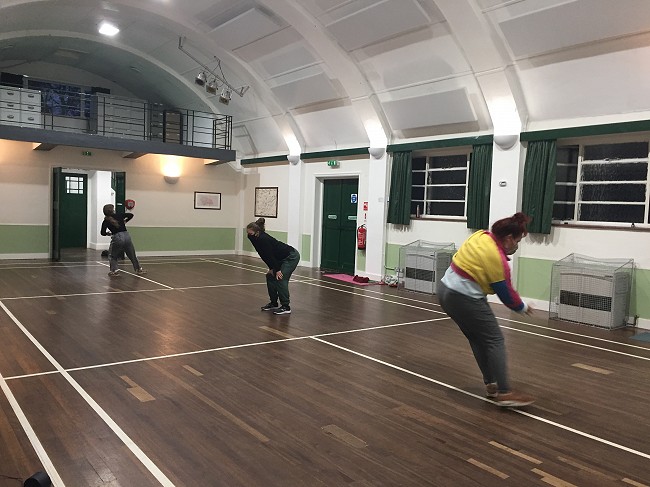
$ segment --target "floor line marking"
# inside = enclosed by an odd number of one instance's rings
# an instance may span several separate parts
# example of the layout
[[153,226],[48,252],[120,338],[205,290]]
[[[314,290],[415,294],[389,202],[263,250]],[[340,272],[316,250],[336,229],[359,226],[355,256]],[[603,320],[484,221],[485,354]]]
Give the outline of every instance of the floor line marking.
[[23,411],[1,373],[0,374],[0,387],[5,395],[25,433],[33,447],[46,472],[52,481],[52,484],[56,487],[65,487],[65,485],[35,432],[32,427]]
[[[546,330],[553,331],[558,333],[572,335],[597,341],[601,341],[626,347],[644,350],[650,352],[650,348],[618,341],[592,336],[545,326],[518,320],[497,316],[496,318],[500,320]],[[318,278],[298,275],[300,277],[307,278],[321,282],[343,286],[360,291],[386,295],[385,293],[363,289],[353,286],[347,286],[343,284],[335,283],[331,283]],[[432,303],[396,295],[389,294],[387,295],[399,299],[414,301],[440,307],[439,303]],[[233,261],[222,259],[212,259],[212,261],[217,261],[221,260],[228,262],[237,263],[237,261]],[[254,267],[259,269],[261,267],[250,264],[241,263],[241,265]],[[363,293],[352,293],[354,294],[363,295]],[[334,290],[339,290],[335,288],[328,288]],[[394,301],[387,301],[400,304]],[[514,327],[509,329],[517,330]],[[297,275],[293,273],[292,277]]]
[[[650,351],[650,348],[626,343],[559,329],[508,318],[500,317],[496,319],[509,322],[556,332],[559,333],[573,335],[597,341],[601,341],[627,347]],[[158,261],[141,261],[147,263],[154,263],[158,264],[173,263],[194,263],[209,262],[223,265],[234,264],[239,264],[228,266],[248,270],[254,271],[241,266],[253,267],[256,272],[264,272],[261,266],[226,259],[212,258],[199,258],[195,259],[171,261],[160,260]],[[372,293],[386,295],[383,293],[367,289],[360,289],[354,286],[350,286],[340,283],[326,281],[315,277],[293,274],[293,276],[302,278],[355,289],[363,293],[352,293],[355,294]],[[389,296],[399,299],[413,301],[439,307],[439,303],[432,303],[407,297],[389,294]],[[54,268],[65,267],[84,266],[84,264],[68,266],[59,265],[43,266],[42,268]],[[102,293],[89,293],[84,294],[56,295],[59,296],[74,296],[81,295],[104,294]],[[1,299],[28,299],[37,297],[9,297]],[[196,287],[174,288],[177,289],[202,289],[201,285]],[[145,292],[154,290],[143,290],[141,291],[117,291],[120,292]],[[88,265],[93,267],[107,264],[103,263]],[[54,297],[52,296],[36,296],[39,297]],[[398,304],[402,303],[391,301],[387,301]],[[24,268],[34,268],[31,265]],[[335,287],[329,289],[338,290]],[[3,269],[0,263],[0,270]]]
[[[390,363],[356,351],[316,337],[310,337],[311,339],[372,361],[380,364],[419,378],[436,384],[446,388],[489,403],[494,403],[491,400],[479,395],[464,390],[446,383]],[[650,454],[639,451],[576,429],[562,424],[527,412],[521,409],[513,408],[508,408],[513,412],[575,434],[607,445],[650,460]]]
[[541,337],[562,342],[573,344],[584,347],[603,351],[616,354],[630,357],[635,358],[642,360],[650,361],[650,357],[645,357],[641,356],[597,346],[578,342],[557,337],[550,336],[516,328],[509,327],[501,325],[501,328]]
[[[119,270],[119,271],[129,275],[131,275],[144,280],[164,287],[171,290],[175,288],[172,287],[153,280],[151,279],[135,273],[123,270]],[[100,264],[110,268],[111,267],[107,264],[101,262],[97,262]]]
[[[271,340],[213,348],[152,357],[147,357],[122,361],[65,369],[67,372],[71,372],[123,365],[142,362],[187,356],[235,349],[279,343],[310,338],[368,331],[384,328],[398,327],[444,320],[449,318],[436,318],[438,319],[423,320],[393,324],[375,326],[371,327],[313,335]],[[51,371],[7,377],[6,380],[12,380],[36,377],[36,376],[59,373],[58,369],[57,371]]]
[[22,324],[0,300],[0,306],[16,325],[36,347],[51,363],[67,381],[105,423],[122,441],[125,445],[136,457],[151,474],[158,480],[160,484],[166,487],[174,487],[174,484],[167,477],[107,413],[81,386],[36,339]]

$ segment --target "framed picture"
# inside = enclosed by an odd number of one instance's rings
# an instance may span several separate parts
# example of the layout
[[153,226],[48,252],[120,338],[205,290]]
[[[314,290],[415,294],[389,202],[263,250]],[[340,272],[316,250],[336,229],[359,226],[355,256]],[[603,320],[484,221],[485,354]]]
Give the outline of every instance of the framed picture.
[[254,216],[259,217],[264,217],[277,218],[278,202],[278,187],[255,187],[255,197]]
[[202,209],[221,210],[221,193],[203,192],[194,192],[194,209]]

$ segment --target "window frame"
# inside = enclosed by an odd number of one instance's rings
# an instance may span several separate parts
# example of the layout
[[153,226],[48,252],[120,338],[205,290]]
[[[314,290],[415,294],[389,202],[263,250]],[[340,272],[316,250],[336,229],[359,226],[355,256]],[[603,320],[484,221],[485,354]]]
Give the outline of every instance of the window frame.
[[[574,198],[574,219],[570,220],[557,219],[553,216],[552,225],[589,227],[598,228],[625,229],[630,228],[650,229],[649,219],[650,215],[650,132],[636,132],[623,134],[557,139],[557,149],[574,146],[578,146],[578,160],[575,186],[576,190]],[[594,221],[578,219],[580,212],[580,204],[610,204],[636,206],[640,206],[642,202],[614,202],[582,201],[581,188],[585,185],[610,184],[638,184],[642,182],[637,180],[623,181],[590,181],[586,183],[581,180],[583,166],[592,164],[596,165],[608,159],[589,161],[584,161],[585,146],[633,143],[635,142],[648,143],[649,153],[645,159],[636,158],[632,159],[621,159],[616,161],[622,163],[627,162],[632,163],[645,162],[647,167],[645,186],[644,219],[642,223],[637,223],[606,221]],[[564,202],[559,202],[554,199],[554,204]],[[556,180],[555,189],[559,185]]]
[[[471,146],[458,146],[447,148],[413,152],[412,159],[417,158],[426,157],[425,170],[411,170],[412,174],[416,172],[424,172],[424,185],[411,183],[411,191],[415,187],[422,187],[424,192],[423,200],[417,200],[411,199],[410,203],[412,208],[414,202],[422,202],[422,210],[418,219],[415,213],[411,213],[412,219],[433,220],[462,221],[466,221],[467,217],[467,203],[471,157],[473,150]],[[465,176],[465,183],[443,184],[446,186],[465,187],[465,195],[462,201],[463,205],[463,215],[443,215],[441,214],[429,215],[425,213],[428,203],[434,202],[441,203],[460,203],[462,200],[444,200],[428,199],[428,189],[441,185],[428,185],[428,177],[430,172],[436,172],[457,171],[461,170],[460,166],[455,168],[429,168],[430,158],[439,157],[459,156],[466,155]]]

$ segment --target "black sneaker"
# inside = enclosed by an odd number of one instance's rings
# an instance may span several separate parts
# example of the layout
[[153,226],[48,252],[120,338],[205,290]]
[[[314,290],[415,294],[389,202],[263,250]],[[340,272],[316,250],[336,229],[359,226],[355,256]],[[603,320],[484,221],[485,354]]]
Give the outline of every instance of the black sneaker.
[[290,314],[291,312],[290,306],[286,305],[287,306],[283,305],[274,311],[274,314],[279,315],[286,314]]
[[279,307],[277,303],[273,303],[269,302],[269,303],[261,307],[261,310],[264,311],[274,311],[278,309],[279,309]]

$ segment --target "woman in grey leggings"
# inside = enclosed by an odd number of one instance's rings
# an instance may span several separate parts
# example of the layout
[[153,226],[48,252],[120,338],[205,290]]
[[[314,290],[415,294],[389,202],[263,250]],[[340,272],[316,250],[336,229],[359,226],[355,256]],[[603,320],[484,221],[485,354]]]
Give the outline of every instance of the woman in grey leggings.
[[109,276],[114,277],[118,275],[118,265],[117,258],[122,251],[126,254],[132,263],[135,271],[139,276],[147,273],[140,265],[130,236],[126,228],[125,224],[135,216],[131,213],[116,213],[113,204],[108,204],[103,207],[103,212],[105,216],[100,232],[102,236],[111,235],[111,243],[109,249],[109,261],[110,267]]
[[439,302],[443,309],[456,323],[468,340],[486,385],[486,396],[501,406],[515,407],[528,405],[534,401],[534,397],[511,390],[508,377],[505,343],[500,327],[486,297],[489,294],[496,294],[507,307],[519,313],[532,314],[532,308],[521,300],[520,295],[512,288],[508,256],[517,250],[519,241],[527,234],[526,226],[529,221],[528,217],[522,213],[517,213],[513,216],[496,221],[489,232],[482,230],[474,233],[463,243],[453,258],[451,265],[437,287]]

